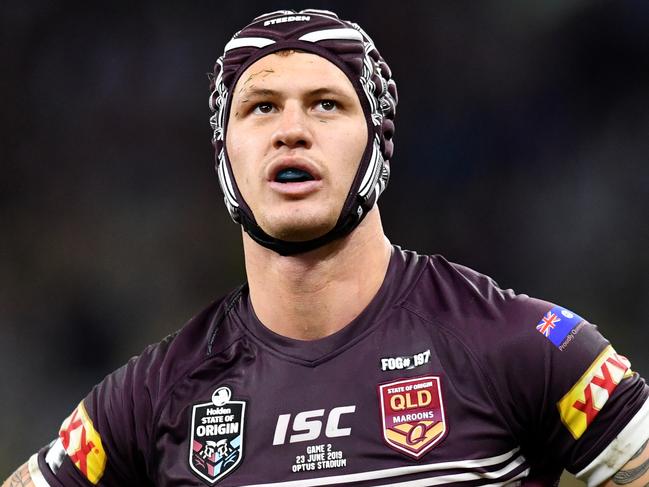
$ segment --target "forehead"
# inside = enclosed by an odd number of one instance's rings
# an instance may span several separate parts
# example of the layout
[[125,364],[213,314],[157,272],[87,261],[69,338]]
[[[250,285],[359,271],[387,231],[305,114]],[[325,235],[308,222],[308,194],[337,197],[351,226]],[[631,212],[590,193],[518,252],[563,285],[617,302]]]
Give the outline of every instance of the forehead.
[[354,93],[354,87],[343,71],[327,59],[312,53],[289,51],[281,51],[277,53],[272,53],[259,59],[247,68],[239,78],[235,87],[235,95],[252,87],[258,88],[263,87],[275,90],[298,88],[316,89],[327,86]]

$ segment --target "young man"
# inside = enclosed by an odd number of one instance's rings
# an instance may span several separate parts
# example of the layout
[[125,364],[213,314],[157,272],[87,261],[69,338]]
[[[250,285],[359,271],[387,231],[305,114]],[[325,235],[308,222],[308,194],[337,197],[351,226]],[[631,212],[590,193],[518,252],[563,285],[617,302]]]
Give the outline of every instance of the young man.
[[218,174],[230,215],[242,225],[248,283],[202,312],[177,333],[150,348],[98,384],[62,424],[58,438],[37,453],[3,485],[67,486],[71,485],[378,486],[554,484],[565,467],[594,486],[603,483],[646,486],[649,482],[649,388],[588,321],[564,308],[498,288],[491,279],[439,257],[422,256],[391,246],[384,235],[376,201],[388,182],[397,93],[389,68],[363,30],[328,11],[274,12],[255,19],[226,45],[224,56],[217,61],[210,100]]

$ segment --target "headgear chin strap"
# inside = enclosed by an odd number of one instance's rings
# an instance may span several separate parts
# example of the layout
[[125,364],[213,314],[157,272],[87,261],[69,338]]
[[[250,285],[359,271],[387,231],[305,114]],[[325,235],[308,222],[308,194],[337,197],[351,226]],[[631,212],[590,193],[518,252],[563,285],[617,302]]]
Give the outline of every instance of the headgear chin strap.
[[[390,173],[389,162],[393,152],[394,117],[398,97],[395,83],[392,79],[390,69],[379,53],[370,37],[355,23],[339,19],[334,12],[310,9],[298,12],[291,10],[281,10],[259,16],[234,36],[225,46],[224,53],[216,62],[211,80],[209,106],[213,113],[210,120],[213,131],[216,167],[226,206],[233,220],[241,225],[255,242],[282,255],[293,255],[315,249],[350,233],[363,219],[372,208],[388,183]],[[319,237],[304,241],[284,241],[268,235],[257,223],[252,212],[238,189],[227,153],[225,142],[228,120],[232,99],[230,95],[242,73],[256,61],[271,53],[288,49],[304,51],[318,55],[335,64],[350,80],[359,98],[368,125],[368,142],[336,224],[330,231]]]

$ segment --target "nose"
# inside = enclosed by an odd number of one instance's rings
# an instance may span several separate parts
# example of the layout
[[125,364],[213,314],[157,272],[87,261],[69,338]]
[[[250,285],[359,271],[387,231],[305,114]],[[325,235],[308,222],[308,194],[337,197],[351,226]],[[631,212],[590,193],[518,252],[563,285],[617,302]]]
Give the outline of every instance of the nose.
[[312,141],[310,130],[308,124],[309,122],[308,117],[303,108],[299,103],[295,103],[287,102],[277,118],[277,124],[272,135],[272,146],[277,149],[285,146],[289,148],[310,148]]

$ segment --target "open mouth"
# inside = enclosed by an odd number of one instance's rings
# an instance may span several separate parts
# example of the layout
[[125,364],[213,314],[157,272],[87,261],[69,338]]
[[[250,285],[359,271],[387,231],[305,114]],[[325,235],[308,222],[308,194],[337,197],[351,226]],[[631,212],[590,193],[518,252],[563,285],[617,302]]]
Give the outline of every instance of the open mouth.
[[290,168],[280,170],[275,177],[275,182],[284,183],[296,183],[314,180],[315,178],[309,173],[301,169],[288,167]]

